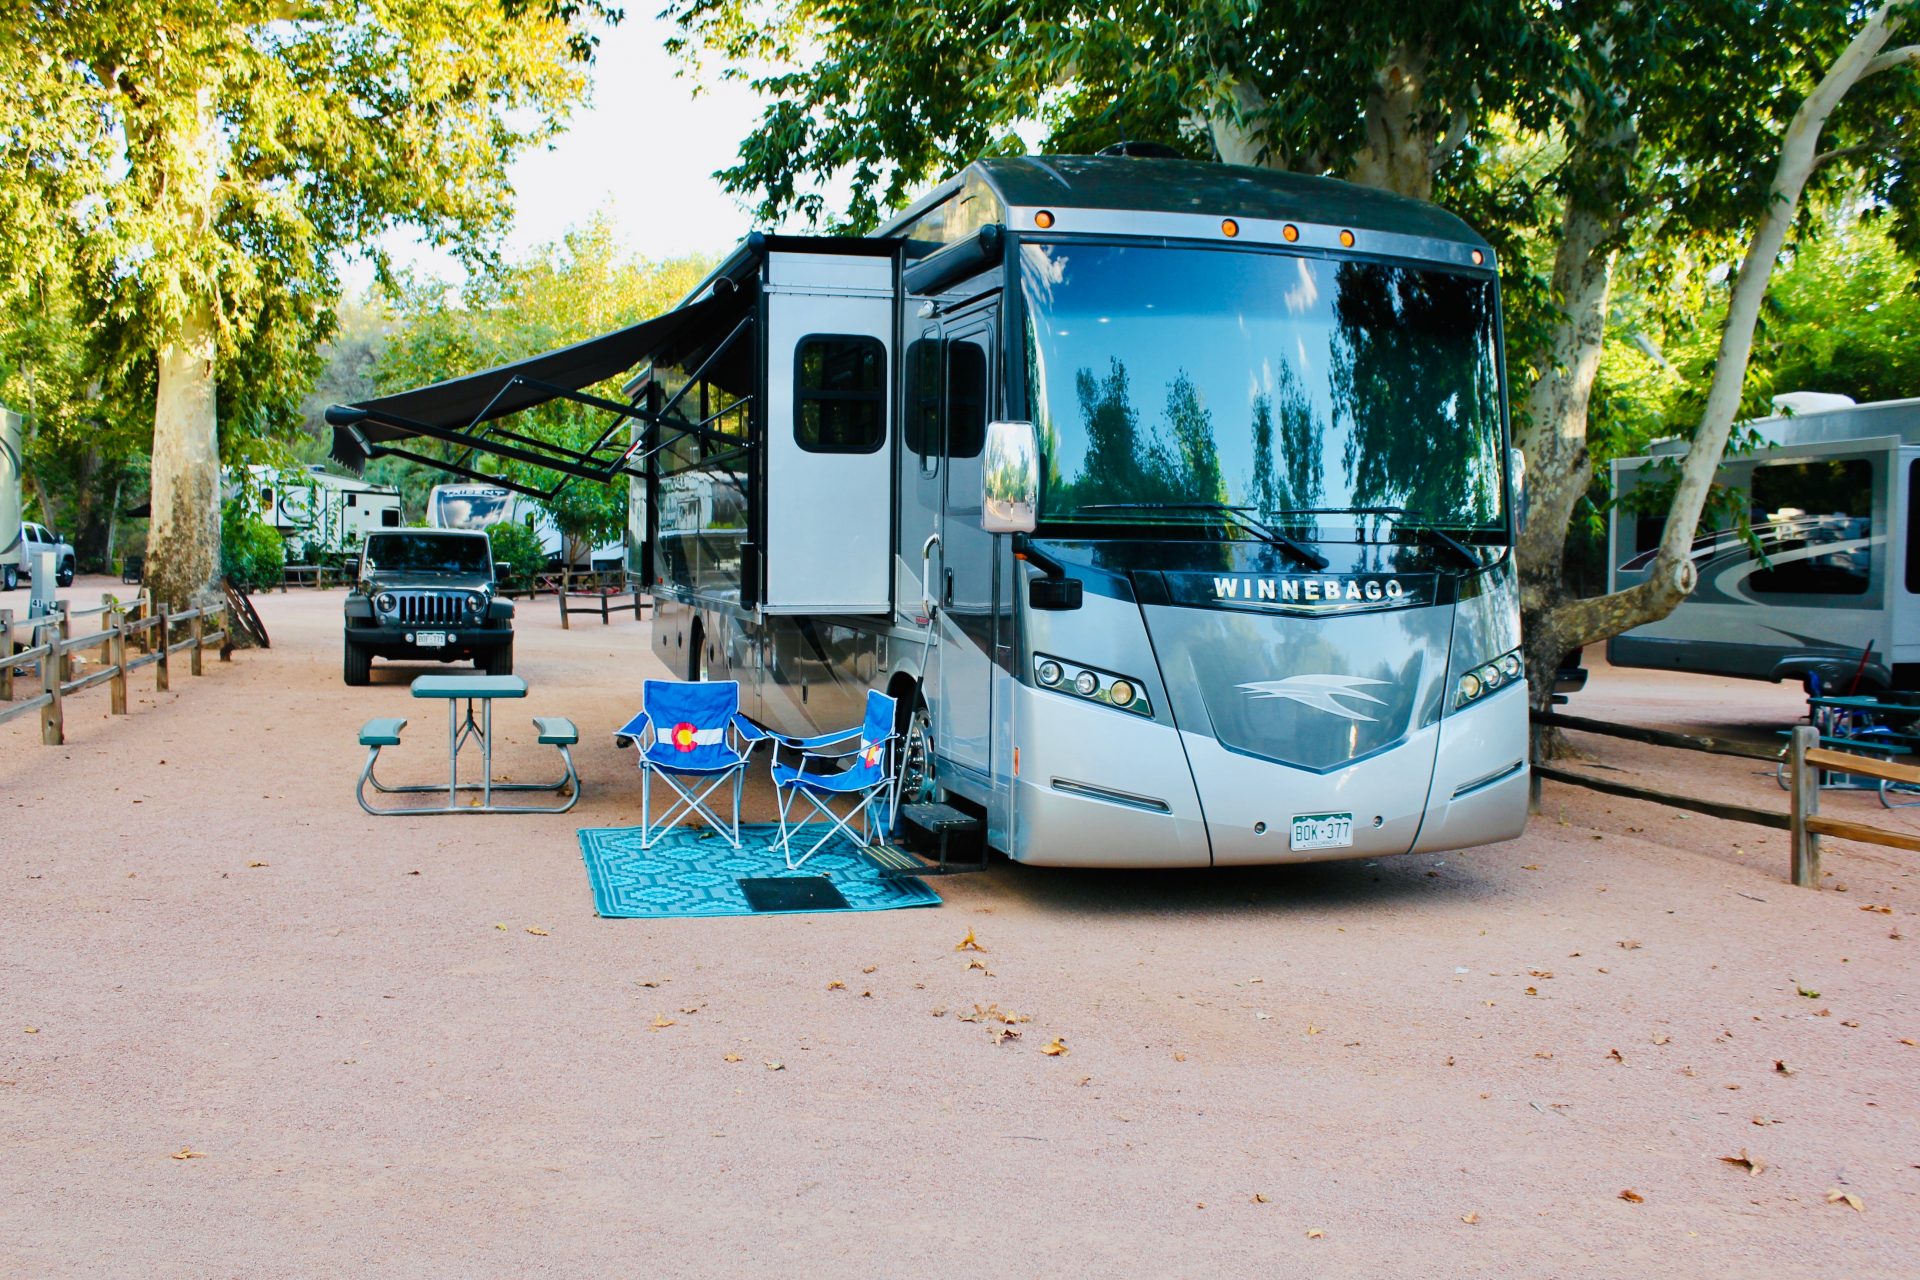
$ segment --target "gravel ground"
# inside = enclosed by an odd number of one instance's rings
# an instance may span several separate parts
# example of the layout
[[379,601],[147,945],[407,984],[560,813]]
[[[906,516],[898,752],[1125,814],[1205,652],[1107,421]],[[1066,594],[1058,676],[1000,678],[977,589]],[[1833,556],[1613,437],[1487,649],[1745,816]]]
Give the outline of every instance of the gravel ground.
[[[1920,1022],[1914,855],[1830,842],[1828,893],[1788,887],[1784,834],[1551,785],[1525,839],[1454,855],[1209,873],[1093,873],[1011,867],[937,883],[943,908],[895,913],[654,922],[595,919],[573,831],[637,821],[638,779],[607,739],[655,664],[641,623],[560,630],[551,602],[523,609],[517,662],[534,695],[502,719],[501,771],[528,777],[544,767],[524,715],[567,713],[582,727],[583,803],[563,817],[365,818],[351,800],[358,723],[376,714],[414,715],[414,738],[394,756],[432,777],[438,719],[405,696],[410,670],[376,668],[376,687],[349,691],[340,680],[338,591],[259,597],[276,645],[135,696],[130,716],[110,721],[103,689],[73,699],[66,748],[43,748],[26,721],[0,730],[0,1275],[17,1276],[984,1274],[1416,1276],[1912,1276],[1920,1272]],[[1591,716],[1765,734],[1796,714],[1791,688],[1601,668],[1571,710]],[[1752,764],[1585,738],[1586,767],[1783,809],[1786,797]],[[1825,808],[1912,830],[1920,816],[1843,794]],[[960,1016],[979,1004],[1028,1018],[1004,1044]],[[117,584],[84,579],[70,594],[85,601]]]

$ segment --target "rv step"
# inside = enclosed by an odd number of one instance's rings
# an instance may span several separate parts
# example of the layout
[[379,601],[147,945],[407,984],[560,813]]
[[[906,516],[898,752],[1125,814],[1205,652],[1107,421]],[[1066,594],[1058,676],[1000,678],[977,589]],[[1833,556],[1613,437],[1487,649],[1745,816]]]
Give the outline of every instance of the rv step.
[[948,861],[948,846],[951,835],[980,832],[982,825],[980,818],[949,805],[936,803],[902,805],[898,812],[905,824],[938,839],[937,861],[930,865],[922,863],[917,870],[907,872],[887,870],[884,875],[944,875],[987,870],[988,856],[983,840],[980,861],[954,864]]

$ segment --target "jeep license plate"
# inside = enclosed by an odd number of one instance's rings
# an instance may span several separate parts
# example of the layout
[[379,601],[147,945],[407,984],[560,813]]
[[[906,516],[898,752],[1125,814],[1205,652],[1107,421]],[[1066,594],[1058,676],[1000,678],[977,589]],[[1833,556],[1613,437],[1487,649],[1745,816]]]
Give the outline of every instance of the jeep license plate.
[[447,634],[443,632],[433,632],[420,632],[416,634],[416,643],[419,647],[428,648],[445,647],[448,641]]
[[1297,815],[1291,820],[1290,848],[1294,850],[1314,850],[1351,847],[1353,843],[1353,820],[1351,812]]

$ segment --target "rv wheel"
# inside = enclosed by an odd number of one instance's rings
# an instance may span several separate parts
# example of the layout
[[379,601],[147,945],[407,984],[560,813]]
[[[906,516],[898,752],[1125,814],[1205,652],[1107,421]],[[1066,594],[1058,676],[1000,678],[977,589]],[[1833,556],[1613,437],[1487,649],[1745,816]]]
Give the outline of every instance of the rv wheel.
[[897,781],[897,805],[925,802],[935,798],[932,774],[931,729],[927,708],[917,699],[902,731],[900,772]]

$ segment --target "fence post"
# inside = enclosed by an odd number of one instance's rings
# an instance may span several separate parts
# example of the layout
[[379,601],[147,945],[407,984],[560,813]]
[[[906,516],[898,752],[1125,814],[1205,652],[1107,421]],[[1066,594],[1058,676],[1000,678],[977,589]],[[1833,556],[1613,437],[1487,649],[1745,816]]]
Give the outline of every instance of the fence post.
[[0,692],[0,701],[11,701],[13,697],[13,614],[11,610],[0,610],[0,660]]
[[194,611],[190,624],[192,643],[189,666],[190,674],[197,677],[202,675],[202,654],[204,605]]
[[[152,618],[152,599],[147,589],[143,588],[135,603],[134,614],[137,620],[144,622]],[[143,655],[151,652],[151,638],[150,629],[144,628],[138,633],[138,645]]]
[[55,646],[52,652],[43,656],[39,664],[43,692],[48,696],[49,701],[42,709],[41,717],[43,745],[64,745],[64,714],[61,669],[63,654],[58,646],[60,642],[59,629],[53,618],[46,618],[35,633],[37,646],[42,636],[48,637],[47,642]]
[[1819,731],[1812,726],[1797,726],[1792,733],[1789,748],[1791,879],[1796,886],[1818,889],[1820,877],[1819,835],[1807,829],[1807,820],[1818,813],[1820,770],[1807,764],[1806,751],[1819,745]]
[[169,658],[170,638],[170,622],[167,608],[163,603],[157,610],[159,640],[157,654],[155,685],[156,692],[165,692],[170,690]]
[[569,613],[567,603],[567,592],[564,583],[558,594],[558,603],[560,611],[560,616],[563,630],[570,630]]
[[110,710],[112,715],[123,715],[127,714],[126,631],[122,612],[120,624],[111,631],[108,646],[108,659],[114,673],[110,682]]
[[58,635],[62,645],[58,653],[57,665],[61,681],[70,681],[72,677],[72,661],[63,645],[71,638],[71,620],[70,607],[66,601],[55,601],[55,607],[58,612]]
[[219,653],[220,662],[230,662],[234,646],[232,633],[234,625],[233,609],[223,600],[215,606],[221,620],[222,643]]

